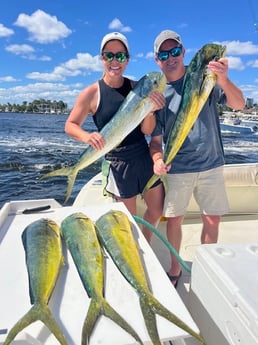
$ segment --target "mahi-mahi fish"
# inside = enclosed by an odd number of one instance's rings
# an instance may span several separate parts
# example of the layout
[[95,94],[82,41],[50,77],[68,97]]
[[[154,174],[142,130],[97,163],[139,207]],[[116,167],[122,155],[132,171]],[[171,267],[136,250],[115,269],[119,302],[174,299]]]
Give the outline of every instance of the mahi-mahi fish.
[[58,176],[68,176],[68,183],[65,201],[66,202],[70,197],[75,180],[79,171],[87,167],[120,144],[125,137],[136,128],[153,108],[153,104],[148,96],[155,90],[163,93],[165,89],[166,79],[162,73],[158,72],[150,72],[141,78],[127,96],[116,113],[108,123],[104,126],[100,132],[106,143],[103,149],[99,150],[95,150],[90,146],[87,147],[79,159],[74,165],[52,171],[43,175],[41,179]]
[[149,287],[147,278],[140,254],[138,246],[134,238],[132,230],[132,225],[128,217],[124,212],[117,210],[111,210],[101,216],[95,223],[98,236],[101,244],[107,251],[122,274],[135,290],[138,294],[141,308],[147,330],[151,340],[154,345],[161,345],[156,322],[156,314],[158,314],[187,332],[197,339],[203,344],[205,344],[204,340],[201,335],[197,333],[193,330],[184,322],[160,303],[152,294]]
[[103,315],[109,318],[121,327],[137,340],[141,344],[143,344],[140,338],[130,325],[114,310],[104,297],[104,266],[103,251],[99,243],[96,233],[94,222],[84,214],[80,212],[68,216],[61,222],[61,229],[62,235],[70,252],[84,287],[91,301],[84,323],[82,331],[82,345],[88,344],[91,334],[96,323],[100,316]]
[[[213,60],[216,60],[224,56],[226,52],[226,47],[218,44],[205,44],[194,56],[187,68],[184,79],[182,97],[180,105],[174,125],[171,127],[164,149],[163,156],[163,160],[166,165],[169,166],[185,140],[190,131],[216,83],[216,75],[207,68],[208,63]],[[160,176],[154,174],[147,183],[143,192],[147,191],[160,177],[163,182],[165,187],[165,190],[167,186],[166,175]]]
[[57,281],[63,261],[62,248],[59,226],[53,221],[48,219],[42,218],[32,223],[25,228],[22,234],[22,240],[25,252],[27,271],[28,271],[30,299],[32,306],[30,310],[11,328],[3,345],[9,345],[18,333],[22,331],[26,327],[37,320],[41,320],[55,336],[61,345],[69,345],[61,329],[57,323],[48,305],[49,300]]

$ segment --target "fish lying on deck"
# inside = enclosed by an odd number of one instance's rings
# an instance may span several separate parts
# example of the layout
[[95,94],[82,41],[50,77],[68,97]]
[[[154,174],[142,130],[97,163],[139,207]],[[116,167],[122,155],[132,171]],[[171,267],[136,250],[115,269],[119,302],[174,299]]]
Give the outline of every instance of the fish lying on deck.
[[[171,128],[165,146],[163,156],[163,160],[166,165],[170,165],[173,159],[179,150],[190,131],[216,83],[216,75],[207,68],[208,63],[213,60],[218,59],[224,56],[226,51],[226,47],[216,44],[207,44],[202,47],[195,55],[187,68],[184,80],[182,98],[176,119],[174,124]],[[154,174],[148,182],[143,192],[147,191],[160,177],[166,188],[166,175],[160,176]]]
[[111,210],[99,218],[95,223],[97,232],[100,242],[107,251],[120,271],[126,279],[133,287],[137,291],[140,300],[140,304],[147,330],[151,340],[154,345],[161,345],[156,322],[156,314],[158,314],[187,332],[204,344],[204,339],[197,333],[188,326],[174,314],[162,305],[152,294],[149,288],[144,268],[141,259],[138,247],[133,235],[130,221],[126,214],[121,211],[115,210]]
[[68,344],[49,307],[48,303],[54,288],[63,262],[62,249],[60,234],[60,230],[58,226],[54,221],[47,219],[39,219],[26,227],[22,234],[22,239],[26,257],[26,262],[28,273],[31,305],[33,304],[32,308],[11,328],[3,345],[9,345],[18,333],[26,327],[37,320],[41,320],[55,336],[61,345],[68,345]]
[[101,150],[95,150],[90,146],[88,146],[81,156],[77,163],[69,167],[59,169],[48,173],[42,176],[41,179],[58,176],[68,176],[68,185],[65,199],[65,203],[69,198],[76,178],[79,171],[85,168],[100,158],[120,144],[125,137],[136,128],[153,108],[153,104],[150,100],[149,95],[155,90],[159,91],[163,93],[165,89],[166,81],[165,76],[159,72],[150,72],[141,78],[133,89],[128,95],[110,122],[107,123],[100,132],[106,143],[105,147]]
[[84,287],[91,301],[84,323],[82,333],[82,340],[81,344],[85,345],[89,343],[89,339],[93,329],[98,319],[102,315],[104,315],[112,320],[125,330],[141,344],[143,344],[137,333],[132,328],[111,306],[104,298],[104,266],[102,249],[99,244],[95,229],[95,225],[87,216],[82,213],[75,213],[65,218],[61,225],[61,229],[62,235],[71,254]]

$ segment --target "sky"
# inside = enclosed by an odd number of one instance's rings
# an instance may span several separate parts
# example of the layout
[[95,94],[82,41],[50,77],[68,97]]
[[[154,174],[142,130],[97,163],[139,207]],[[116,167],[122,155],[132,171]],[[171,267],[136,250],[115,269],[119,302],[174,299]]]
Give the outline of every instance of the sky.
[[194,1],[187,0],[173,1],[142,0],[134,1],[54,0],[9,0],[0,2],[0,104],[20,104],[38,99],[44,99],[54,101],[64,101],[71,108],[81,90],[102,77],[102,64],[99,58],[100,42],[105,34],[115,31],[123,33],[128,38],[130,49],[130,60],[124,75],[137,80],[150,71],[160,70],[154,60],[153,45],[155,38],[162,30],[168,29],[173,30],[180,34],[186,51],[185,64],[189,64],[195,53],[206,43],[217,43],[226,45],[229,65],[228,77],[243,91],[245,97],[253,98],[254,102],[258,104],[258,0],[218,0],[212,3],[206,0]]

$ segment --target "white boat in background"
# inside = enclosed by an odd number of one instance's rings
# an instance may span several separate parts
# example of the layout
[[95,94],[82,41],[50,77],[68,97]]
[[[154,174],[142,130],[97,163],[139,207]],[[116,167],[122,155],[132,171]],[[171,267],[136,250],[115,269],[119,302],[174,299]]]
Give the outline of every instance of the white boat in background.
[[[135,226],[140,248],[145,260],[146,268],[154,295],[170,309],[202,334],[207,345],[258,345],[258,301],[257,297],[258,285],[258,163],[225,165],[225,181],[231,209],[230,213],[222,217],[218,243],[209,245],[200,245],[200,237],[202,226],[197,205],[192,198],[183,226],[182,246],[179,254],[183,264],[183,272],[176,291],[166,275],[170,262],[170,251],[166,241],[166,219],[160,222],[158,230],[161,237],[153,235],[151,245],[147,243],[140,230],[141,225],[128,213]],[[16,320],[29,309],[28,286],[23,250],[20,237],[21,231],[31,222],[42,217],[49,217],[60,223],[65,216],[77,211],[85,212],[94,220],[109,209],[120,209],[128,212],[123,204],[115,202],[112,198],[102,196],[102,177],[100,172],[84,186],[71,206],[63,207],[54,199],[15,201],[5,204],[0,211],[0,267],[2,277],[0,291],[0,344],[3,344],[7,332]],[[69,254],[65,251],[65,257],[68,263],[65,267],[50,302],[54,314],[69,339],[69,345],[80,345],[81,327],[89,302]],[[140,312],[135,292],[131,290],[108,259],[107,264],[108,275],[106,296],[123,316],[138,330],[146,345],[150,344]],[[135,345],[135,340],[106,318],[102,318],[96,327],[89,345]],[[158,327],[163,345],[199,345],[198,341],[162,318],[157,317]],[[24,330],[12,344],[57,345],[56,340],[41,322],[37,322]],[[137,217],[142,217],[146,205],[139,196]]]
[[248,135],[256,133],[258,130],[258,123],[257,121],[249,120],[245,120],[237,118],[230,118],[226,117],[220,120],[220,126],[222,134],[235,134]]

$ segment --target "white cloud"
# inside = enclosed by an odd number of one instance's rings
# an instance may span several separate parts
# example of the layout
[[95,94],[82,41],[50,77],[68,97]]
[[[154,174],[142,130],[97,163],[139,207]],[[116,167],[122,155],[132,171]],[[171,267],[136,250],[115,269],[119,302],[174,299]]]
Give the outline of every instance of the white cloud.
[[108,27],[110,28],[108,29],[120,31],[123,32],[130,32],[133,30],[128,26],[124,26],[121,21],[117,18],[116,18],[112,20]]
[[52,59],[48,56],[46,56],[44,55],[40,57],[37,57],[34,52],[35,52],[35,50],[32,46],[25,44],[14,44],[6,47],[5,50],[9,52],[18,56],[20,56],[25,59],[32,60],[49,61]]
[[48,73],[33,72],[26,75],[27,78],[42,81],[62,81],[66,80],[66,77],[73,77],[87,73],[96,72],[100,72],[103,70],[103,66],[100,60],[98,55],[96,56],[92,56],[87,53],[78,53],[75,58],[71,59],[64,63],[54,68],[52,72]]
[[14,77],[10,76],[6,76],[4,77],[0,77],[0,81],[3,82],[13,82],[17,81]]
[[14,34],[14,31],[11,29],[6,28],[3,24],[0,23],[0,37],[6,37],[10,36]]
[[227,54],[234,55],[253,55],[258,54],[258,45],[256,45],[249,41],[245,42],[235,41],[224,41],[219,44],[226,45],[227,49]]
[[5,50],[12,53],[16,55],[23,55],[33,53],[35,51],[33,47],[29,45],[25,44],[13,44],[6,47]]
[[227,56],[228,64],[230,69],[240,70],[244,70],[245,68],[244,64],[241,59],[241,58],[229,56]]
[[247,64],[249,67],[258,68],[258,59],[254,60],[250,60],[248,63],[247,61]]
[[26,14],[21,13],[14,24],[21,27],[25,28],[29,32],[31,41],[35,41],[42,44],[51,43],[66,37],[71,34],[72,31],[68,28],[65,24],[58,20],[56,16],[52,16],[48,14],[41,10],[37,10],[30,16]]
[[5,103],[14,103],[13,99],[13,95],[15,95],[15,103],[20,104],[25,100],[29,102],[37,99],[42,98],[52,100],[65,100],[71,107],[74,103],[76,98],[81,90],[83,86],[77,83],[73,85],[74,84],[67,85],[59,83],[34,83],[22,86],[17,86],[10,88],[0,88],[0,99],[3,99]]
[[149,52],[146,54],[146,58],[149,59],[154,59],[154,52]]

